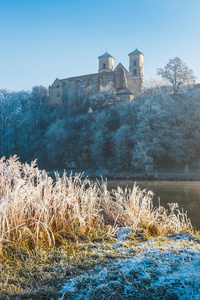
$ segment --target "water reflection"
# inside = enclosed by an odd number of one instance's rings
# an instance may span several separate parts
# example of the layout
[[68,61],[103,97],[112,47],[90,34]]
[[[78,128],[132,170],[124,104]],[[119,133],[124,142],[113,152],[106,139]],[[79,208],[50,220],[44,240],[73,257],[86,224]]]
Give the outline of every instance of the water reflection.
[[[153,200],[155,206],[158,206],[158,197],[160,198],[160,202],[162,206],[168,208],[167,203],[174,202],[178,202],[180,210],[187,211],[189,217],[193,225],[196,229],[200,230],[200,218],[199,214],[200,210],[200,181],[186,181],[188,182],[182,181],[138,181],[137,184],[140,188],[153,191],[155,195]],[[124,188],[127,186],[132,187],[135,181],[120,181],[108,180],[108,189],[110,190],[119,186]]]

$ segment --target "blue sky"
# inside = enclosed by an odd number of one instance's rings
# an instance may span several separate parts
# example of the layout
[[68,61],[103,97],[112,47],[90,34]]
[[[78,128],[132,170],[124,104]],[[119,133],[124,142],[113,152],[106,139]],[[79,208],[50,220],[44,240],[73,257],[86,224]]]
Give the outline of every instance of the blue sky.
[[59,0],[55,1],[49,0],[0,0],[0,88],[6,88],[12,90],[30,90],[33,86],[41,84],[48,87],[56,77],[63,78],[98,72],[98,56],[104,53],[106,49],[115,59],[115,67],[120,61],[128,69],[128,54],[137,47],[145,54],[144,67],[145,80],[157,77],[156,72],[157,68],[164,67],[170,58],[179,57],[192,69],[197,77],[197,82],[200,82],[200,0],[97,0]]

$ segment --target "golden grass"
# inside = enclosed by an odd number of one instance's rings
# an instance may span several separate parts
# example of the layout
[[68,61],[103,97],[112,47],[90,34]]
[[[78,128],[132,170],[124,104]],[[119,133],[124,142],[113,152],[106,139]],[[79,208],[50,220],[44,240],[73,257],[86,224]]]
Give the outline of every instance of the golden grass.
[[106,181],[98,182],[92,182],[87,178],[83,179],[81,174],[71,175],[67,176],[65,172],[62,177],[55,173],[55,181],[49,176],[45,170],[39,170],[34,160],[30,165],[20,163],[17,157],[14,156],[7,160],[3,157],[0,161],[0,247],[10,244],[15,244],[32,249],[40,245],[48,247],[60,243],[65,239],[74,240],[97,238],[103,235],[110,235],[114,233],[116,228],[120,226],[130,226],[136,233],[141,229],[153,235],[164,235],[173,234],[188,230],[192,228],[191,224],[186,215],[178,210],[177,204],[170,204],[170,212],[161,206],[154,209],[152,199],[154,193],[140,190],[135,184],[131,190],[127,188],[124,190],[119,187],[116,190],[108,191]]

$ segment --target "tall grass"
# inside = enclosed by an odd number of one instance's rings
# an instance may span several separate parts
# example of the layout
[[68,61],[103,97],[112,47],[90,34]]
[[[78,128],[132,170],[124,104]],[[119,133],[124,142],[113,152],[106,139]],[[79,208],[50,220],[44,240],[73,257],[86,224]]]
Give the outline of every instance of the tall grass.
[[0,161],[0,246],[4,245],[8,243],[26,244],[30,247],[34,247],[41,244],[49,246],[68,238],[73,239],[82,236],[88,236],[93,237],[99,234],[97,232],[107,231],[118,226],[130,226],[136,232],[141,228],[153,233],[166,235],[187,230],[191,228],[191,224],[184,213],[179,211],[176,204],[170,204],[170,212],[161,206],[154,208],[152,198],[154,193],[141,190],[135,185],[130,189],[122,190],[119,186],[116,190],[108,191],[106,181],[98,182],[91,181],[87,178],[83,179],[80,173],[74,176],[65,174],[61,177],[55,172],[55,181],[43,170],[39,170],[34,160],[30,165],[20,163],[17,157],[14,156],[7,160],[3,157]]

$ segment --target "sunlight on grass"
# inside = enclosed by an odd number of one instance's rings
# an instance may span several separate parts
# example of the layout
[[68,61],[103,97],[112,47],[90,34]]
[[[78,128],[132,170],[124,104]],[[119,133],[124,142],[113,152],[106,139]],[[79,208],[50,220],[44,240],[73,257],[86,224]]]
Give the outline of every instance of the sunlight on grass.
[[67,176],[65,172],[62,177],[55,173],[55,181],[49,176],[45,170],[39,170],[34,160],[31,165],[19,163],[18,157],[14,156],[7,160],[3,157],[0,161],[0,227],[1,247],[9,243],[13,243],[31,248],[41,245],[47,246],[62,243],[63,239],[69,239],[75,241],[86,238],[97,238],[103,235],[112,235],[117,227],[122,226],[130,226],[135,233],[145,231],[146,234],[159,235],[165,235],[177,233],[191,229],[191,224],[185,213],[179,211],[177,204],[170,204],[170,213],[162,205],[154,209],[152,200],[153,194],[151,191],[147,192],[134,185],[131,189],[127,188],[124,190],[119,187],[116,190],[108,191],[106,181],[98,182],[91,181],[87,178],[83,179],[81,174],[71,175]]

